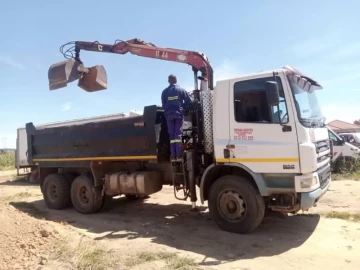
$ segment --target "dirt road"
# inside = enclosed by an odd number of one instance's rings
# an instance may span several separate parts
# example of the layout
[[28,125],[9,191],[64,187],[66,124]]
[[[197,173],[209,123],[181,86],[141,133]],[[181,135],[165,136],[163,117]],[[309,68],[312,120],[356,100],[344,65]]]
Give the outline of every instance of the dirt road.
[[[276,269],[360,269],[360,222],[325,217],[333,211],[344,219],[352,213],[360,217],[360,181],[335,181],[319,205],[306,214],[300,214],[283,218],[274,216],[266,217],[260,227],[251,235],[238,235],[221,231],[210,218],[206,207],[200,207],[200,213],[189,213],[189,203],[176,201],[173,197],[171,188],[164,188],[163,191],[141,201],[130,201],[124,198],[114,199],[106,204],[101,212],[95,215],[81,215],[70,209],[59,211],[49,211],[44,203],[38,186],[25,184],[19,181],[4,182],[5,178],[0,176],[0,198],[13,197],[11,205],[24,212],[51,221],[66,221],[71,229],[114,251],[118,259],[123,265],[122,269],[192,269],[265,269],[269,270]],[[170,256],[177,256],[178,260],[169,267]]]

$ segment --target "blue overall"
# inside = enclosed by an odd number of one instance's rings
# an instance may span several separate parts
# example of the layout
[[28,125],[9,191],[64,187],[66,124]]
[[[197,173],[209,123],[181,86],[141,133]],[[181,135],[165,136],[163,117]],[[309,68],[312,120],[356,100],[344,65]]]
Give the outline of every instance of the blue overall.
[[164,109],[164,114],[167,121],[168,133],[169,133],[171,148],[171,157],[178,159],[183,157],[182,149],[182,129],[184,116],[183,111],[183,106],[192,102],[192,101],[189,95],[184,89],[179,86],[175,84],[171,84],[170,86],[163,90],[161,98],[162,100],[162,106]]

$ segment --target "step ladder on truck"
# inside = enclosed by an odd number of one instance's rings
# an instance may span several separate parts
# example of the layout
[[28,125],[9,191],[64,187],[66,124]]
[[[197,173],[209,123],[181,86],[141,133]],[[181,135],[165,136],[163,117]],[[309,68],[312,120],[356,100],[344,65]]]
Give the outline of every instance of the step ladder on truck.
[[190,199],[193,211],[197,210],[198,196],[202,205],[207,200],[211,217],[221,229],[237,233],[249,233],[259,226],[266,210],[293,213],[313,207],[327,190],[331,182],[330,162],[332,150],[327,130],[317,102],[317,90],[322,88],[319,83],[294,68],[287,66],[274,70],[245,75],[213,82],[213,70],[207,57],[199,52],[158,47],[138,39],[107,44],[79,41],[66,44],[60,48],[67,60],[51,66],[48,73],[50,90],[60,89],[77,80],[79,87],[88,92],[94,92],[107,89],[107,75],[104,66],[86,67],[80,59],[80,51],[104,52],[115,54],[131,53],[139,56],[187,64],[191,66],[194,74],[193,103],[185,108],[187,126],[184,130],[183,141],[184,157],[179,165],[170,161],[169,140],[163,109],[155,105],[145,106],[142,116],[96,123],[38,130],[31,122],[26,125],[28,137],[29,162],[38,165],[40,172],[40,183],[45,202],[50,209],[62,209],[71,204],[81,214],[91,214],[100,210],[104,197],[122,195],[131,197],[149,195],[160,191],[164,185],[173,185],[177,199]]

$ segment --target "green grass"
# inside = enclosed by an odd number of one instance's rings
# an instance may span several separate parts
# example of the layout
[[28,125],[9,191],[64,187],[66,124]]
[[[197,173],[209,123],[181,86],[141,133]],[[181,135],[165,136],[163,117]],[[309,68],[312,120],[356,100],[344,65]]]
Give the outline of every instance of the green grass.
[[15,153],[0,153],[0,170],[16,169],[15,168]]
[[193,259],[179,256],[175,253],[169,252],[142,252],[128,259],[125,264],[129,267],[135,267],[132,269],[136,269],[136,266],[141,264],[148,263],[154,261],[159,261],[161,260],[166,262],[167,268],[165,269],[180,270],[191,270],[198,269],[198,265]]

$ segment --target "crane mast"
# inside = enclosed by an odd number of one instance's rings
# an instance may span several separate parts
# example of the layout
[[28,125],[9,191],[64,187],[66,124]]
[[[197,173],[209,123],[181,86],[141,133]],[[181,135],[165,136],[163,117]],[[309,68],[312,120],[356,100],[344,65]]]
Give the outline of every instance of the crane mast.
[[[68,86],[66,84],[76,80],[80,80],[78,86],[84,90],[90,92],[98,91],[107,89],[107,76],[105,68],[101,65],[97,65],[92,67],[85,67],[80,57],[80,51],[104,52],[102,53],[125,54],[130,53],[137,56],[175,62],[187,64],[191,66],[194,73],[194,90],[200,90],[205,87],[198,87],[198,78],[205,84],[209,90],[213,90],[213,70],[207,57],[202,53],[193,51],[158,47],[153,44],[135,38],[127,41],[116,40],[114,44],[104,44],[97,41],[93,42],[79,41],[70,42],[65,44],[60,47],[60,51],[68,60],[55,64],[50,67],[48,75],[49,79],[49,88],[52,90]],[[199,98],[198,94],[194,93],[195,99]],[[200,76],[197,75],[200,71]]]

